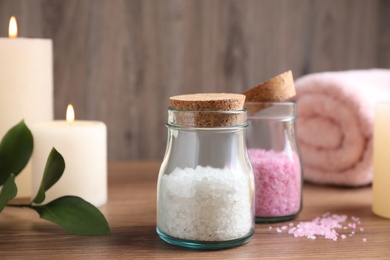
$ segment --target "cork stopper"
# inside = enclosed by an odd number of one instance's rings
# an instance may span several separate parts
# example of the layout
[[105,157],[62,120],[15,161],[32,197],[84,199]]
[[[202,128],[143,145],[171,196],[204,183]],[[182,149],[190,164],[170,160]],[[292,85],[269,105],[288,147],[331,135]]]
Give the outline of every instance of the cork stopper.
[[208,111],[231,110],[239,110],[243,109],[245,98],[245,96],[241,94],[221,93],[200,93],[196,94],[181,95],[170,97],[170,102],[172,107],[179,110],[199,110],[203,111],[208,110]]
[[246,102],[279,102],[284,101],[292,97],[296,94],[294,82],[293,77],[291,70],[283,73],[251,89],[250,89],[243,93],[246,97]]
[[206,128],[217,127],[241,125],[244,120],[246,125],[246,116],[243,110],[245,100],[245,96],[241,94],[223,93],[197,93],[199,94],[194,94],[174,96],[170,97],[171,107],[176,111],[173,123],[180,126],[189,127],[202,127]]
[[[285,101],[292,97],[296,95],[295,86],[293,76],[291,70],[282,73],[259,85],[246,91],[243,93],[246,97],[246,102],[280,102]],[[251,106],[251,110],[247,109],[251,114],[267,107],[267,105],[263,104],[257,104],[257,109],[253,103]]]

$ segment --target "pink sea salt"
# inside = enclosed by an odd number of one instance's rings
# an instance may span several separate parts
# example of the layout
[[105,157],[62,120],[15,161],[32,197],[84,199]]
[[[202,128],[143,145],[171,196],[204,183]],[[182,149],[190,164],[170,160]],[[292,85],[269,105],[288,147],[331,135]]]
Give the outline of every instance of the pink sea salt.
[[[290,234],[295,237],[305,237],[309,239],[315,239],[319,236],[336,241],[340,236],[342,240],[347,238],[347,234],[339,234],[335,229],[345,230],[345,227],[350,226],[355,227],[360,224],[360,220],[356,218],[351,218],[352,222],[343,227],[341,223],[347,222],[348,218],[346,215],[341,215],[326,213],[321,216],[316,218],[311,221],[300,222],[294,226],[290,226],[290,229],[287,230],[288,234]],[[277,227],[278,233],[282,233],[284,225],[281,229]],[[349,235],[350,237],[354,235],[356,231],[352,231]],[[366,238],[363,238],[363,241],[366,241]],[[363,227],[358,230],[363,230]]]
[[348,227],[355,229],[356,227],[356,223],[350,223],[349,222]]
[[267,151],[260,149],[249,149],[248,154],[253,168],[255,185],[256,186],[255,195],[255,213],[256,217],[269,217],[286,216],[298,213],[301,206],[301,173],[299,161],[296,155],[289,156],[284,153],[272,151],[273,150]]

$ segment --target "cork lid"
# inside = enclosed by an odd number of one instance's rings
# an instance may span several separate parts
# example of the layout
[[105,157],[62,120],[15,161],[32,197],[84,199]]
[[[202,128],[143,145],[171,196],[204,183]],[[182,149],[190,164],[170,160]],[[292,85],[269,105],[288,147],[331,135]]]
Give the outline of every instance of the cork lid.
[[193,94],[174,96],[170,97],[170,103],[172,108],[169,112],[169,123],[179,126],[188,127],[194,127],[207,128],[241,125],[246,125],[246,112],[242,109],[244,108],[245,96],[241,94],[223,93],[199,93],[197,94]]
[[291,70],[288,71],[274,77],[267,81],[255,87],[248,90],[243,93],[246,97],[246,102],[278,102],[285,101],[290,98],[296,95],[295,87],[293,77]]
[[259,85],[250,89],[243,93],[246,97],[246,102],[245,107],[248,111],[248,114],[251,116],[260,111],[271,106],[265,102],[283,102],[296,95],[295,86],[293,76],[291,70],[282,73]]
[[170,97],[170,102],[172,107],[179,110],[199,110],[203,111],[207,110],[211,111],[228,110],[239,110],[243,109],[245,98],[245,96],[241,94],[223,93],[199,93],[197,94],[179,95]]

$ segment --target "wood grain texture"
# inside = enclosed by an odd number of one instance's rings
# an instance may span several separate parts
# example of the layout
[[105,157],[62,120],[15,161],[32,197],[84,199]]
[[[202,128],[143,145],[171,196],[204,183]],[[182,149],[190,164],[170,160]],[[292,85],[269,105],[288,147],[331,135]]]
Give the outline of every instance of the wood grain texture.
[[[83,237],[70,235],[55,225],[38,218],[38,215],[27,209],[6,208],[0,216],[0,245],[1,259],[387,259],[390,254],[390,229],[389,220],[375,216],[371,210],[371,187],[353,189],[347,188],[336,188],[306,184],[304,188],[303,209],[298,218],[292,221],[295,225],[301,221],[308,221],[327,212],[335,214],[359,217],[361,222],[354,235],[349,236],[353,229],[337,231],[348,235],[346,239],[327,240],[319,236],[316,240],[304,238],[296,238],[284,232],[279,234],[275,228],[291,223],[267,224],[256,224],[255,236],[246,244],[232,249],[212,251],[199,251],[180,248],[172,246],[162,241],[158,236],[155,230],[156,220],[156,194],[157,176],[160,162],[155,162],[137,162],[115,163],[109,164],[108,185],[108,203],[100,208],[105,215],[112,230],[112,235],[105,237]],[[360,227],[365,228],[361,232]]]
[[390,55],[389,2],[385,0],[290,0],[137,0],[66,0],[0,0],[0,37],[6,37],[9,17],[16,14],[20,30],[20,36],[52,38],[54,43],[55,118],[63,119],[68,102],[74,104],[77,119],[103,120],[108,126],[108,150],[109,160],[159,159],[163,158],[166,142],[166,131],[165,124],[170,96],[201,92],[232,92],[239,93],[291,68],[295,77],[318,71],[355,69],[378,67],[390,67]]

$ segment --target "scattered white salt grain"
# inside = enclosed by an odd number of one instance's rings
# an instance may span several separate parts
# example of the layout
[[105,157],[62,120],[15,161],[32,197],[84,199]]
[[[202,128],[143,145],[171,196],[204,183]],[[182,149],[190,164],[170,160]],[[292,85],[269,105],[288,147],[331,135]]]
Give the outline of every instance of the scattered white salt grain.
[[356,233],[353,231],[350,233],[353,235]]
[[365,238],[363,238],[363,242],[366,242],[368,240]]
[[270,227],[267,229],[271,230],[272,228],[272,226],[268,226]]
[[342,234],[341,237],[342,239],[346,239],[348,237],[346,235]]
[[364,228],[360,228],[360,231],[364,231]]
[[293,223],[289,223],[289,227],[293,227],[295,225]]
[[283,231],[279,228],[276,229],[278,233],[281,233]]
[[285,226],[282,226],[281,229],[283,230],[285,230],[289,227]]
[[349,228],[346,226],[343,227],[344,231],[345,230]]

